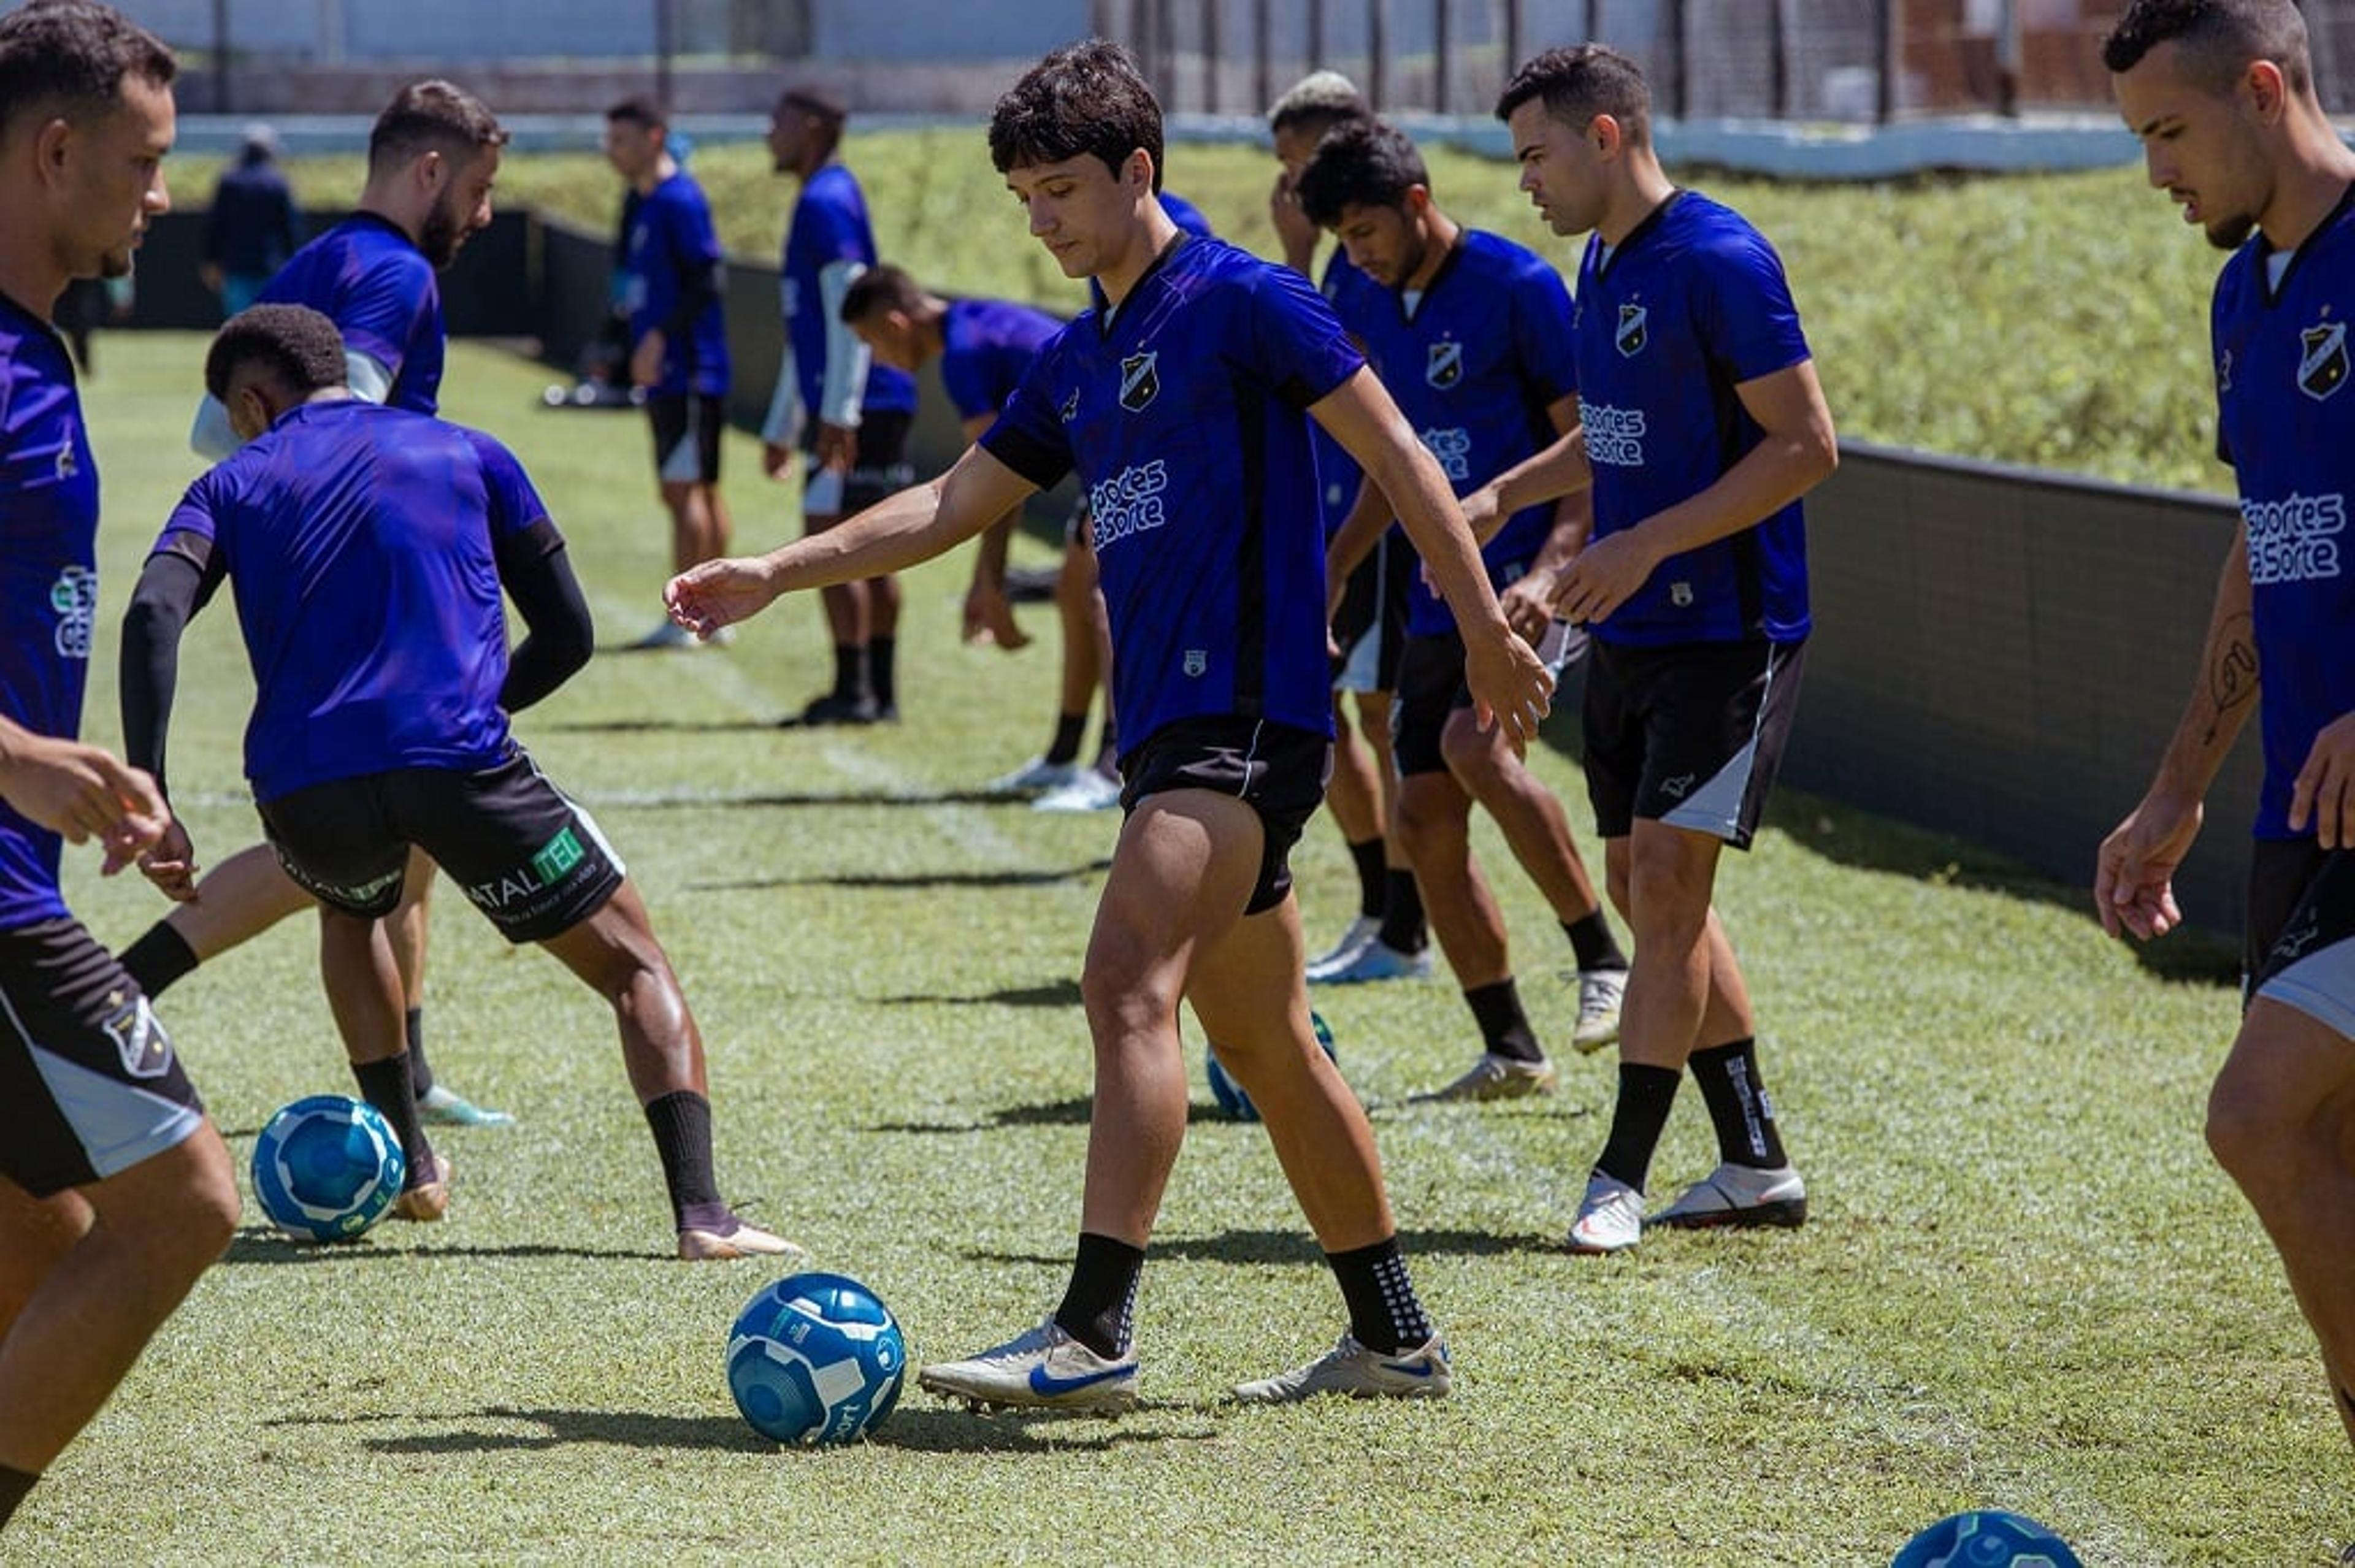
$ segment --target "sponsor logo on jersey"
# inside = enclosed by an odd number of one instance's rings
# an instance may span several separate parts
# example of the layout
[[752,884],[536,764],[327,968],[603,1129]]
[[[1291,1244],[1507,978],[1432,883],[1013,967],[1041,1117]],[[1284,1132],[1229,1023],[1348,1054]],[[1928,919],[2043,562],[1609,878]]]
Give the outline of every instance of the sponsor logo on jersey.
[[1080,389],[1074,387],[1059,409],[1059,419],[1067,425],[1077,420],[1080,407]]
[[1452,339],[1444,339],[1427,346],[1426,383],[1436,389],[1449,389],[1458,384],[1462,378],[1464,367],[1464,350],[1461,343]]
[[1121,363],[1119,401],[1122,407],[1131,412],[1141,412],[1155,400],[1160,388],[1157,372],[1157,351],[1148,351],[1124,358]]
[[2218,389],[2221,393],[2232,391],[2233,353],[2228,347],[2220,357],[2217,368]]
[[62,441],[55,463],[55,477],[60,484],[74,478],[79,467],[76,447],[76,426],[69,417],[63,423]]
[[1142,464],[1130,465],[1116,475],[1090,486],[1088,496],[1095,548],[1100,550],[1136,534],[1163,527],[1167,520],[1164,495],[1169,483],[1166,460],[1156,458]]
[[1588,402],[1582,398],[1580,406],[1586,449],[1591,464],[1617,467],[1643,467],[1645,462],[1643,443],[1648,430],[1646,416],[1641,409],[1623,409]]
[[1418,438],[1432,453],[1447,477],[1452,481],[1464,482],[1470,479],[1470,455],[1472,444],[1469,430],[1462,428],[1434,429],[1420,432]]
[[2302,350],[2297,379],[2300,390],[2318,401],[2331,396],[2348,380],[2350,368],[2345,322],[2325,321],[2301,330]]
[[1647,307],[1633,303],[1624,303],[1620,305],[1614,335],[1615,347],[1623,357],[1633,357],[1647,347]]
[[2341,554],[2348,508],[2343,493],[2310,496],[2294,494],[2277,501],[2243,500],[2241,507],[2247,533],[2250,578],[2254,586],[2339,578],[2342,571]]
[[54,631],[54,645],[61,657],[88,660],[91,651],[98,592],[97,574],[86,568],[76,565],[64,568],[49,592],[49,603],[59,618]]

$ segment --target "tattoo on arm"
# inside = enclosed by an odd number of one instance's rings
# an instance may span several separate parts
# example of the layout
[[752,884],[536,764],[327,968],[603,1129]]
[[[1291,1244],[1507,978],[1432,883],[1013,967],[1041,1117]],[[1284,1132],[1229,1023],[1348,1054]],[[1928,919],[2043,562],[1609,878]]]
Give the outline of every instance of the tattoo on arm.
[[2231,618],[2221,630],[2215,656],[2208,672],[2209,691],[2213,709],[2211,720],[2202,741],[2212,744],[2228,716],[2255,698],[2259,688],[2259,674],[2252,616],[2243,613]]

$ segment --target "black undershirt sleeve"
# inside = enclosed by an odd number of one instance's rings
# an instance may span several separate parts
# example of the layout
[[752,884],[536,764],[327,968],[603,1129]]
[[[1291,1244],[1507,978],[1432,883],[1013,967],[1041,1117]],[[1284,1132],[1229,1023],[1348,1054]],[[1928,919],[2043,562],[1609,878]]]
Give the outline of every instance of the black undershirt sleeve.
[[186,623],[208,601],[224,575],[206,541],[184,538],[147,559],[126,613],[119,667],[119,693],[126,760],[150,773],[168,797],[165,773],[166,739],[176,683],[177,648]]
[[510,654],[508,673],[500,695],[500,705],[512,715],[549,696],[588,662],[593,647],[593,623],[561,537],[551,522],[544,518],[517,533],[502,534],[494,543],[499,581],[526,624],[527,635]]

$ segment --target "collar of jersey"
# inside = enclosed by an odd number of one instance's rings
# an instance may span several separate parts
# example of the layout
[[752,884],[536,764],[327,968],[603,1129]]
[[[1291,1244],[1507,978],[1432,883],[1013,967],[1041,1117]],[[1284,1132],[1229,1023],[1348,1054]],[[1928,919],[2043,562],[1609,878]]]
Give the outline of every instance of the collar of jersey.
[[2284,296],[2309,251],[2325,235],[2337,227],[2348,212],[2351,202],[2355,202],[2355,183],[2350,183],[2342,192],[2333,208],[2296,248],[2277,284],[2267,280],[2265,262],[2275,251],[2260,229],[2254,241],[2255,275],[2262,298],[2268,307]]
[[1127,296],[1115,306],[1105,294],[1105,305],[1097,312],[1097,328],[1101,336],[1108,337],[1118,319],[1126,319],[1131,314],[1129,307],[1140,295],[1148,283],[1156,279],[1173,256],[1194,238],[1183,229],[1177,230],[1175,237],[1148,264]]
[[[1614,267],[1619,260],[1662,222],[1669,211],[1689,194],[1686,187],[1676,187],[1630,230],[1619,244],[1611,248],[1609,257],[1598,264],[1596,271],[1597,277]],[[1601,243],[1598,232],[1595,242]]]

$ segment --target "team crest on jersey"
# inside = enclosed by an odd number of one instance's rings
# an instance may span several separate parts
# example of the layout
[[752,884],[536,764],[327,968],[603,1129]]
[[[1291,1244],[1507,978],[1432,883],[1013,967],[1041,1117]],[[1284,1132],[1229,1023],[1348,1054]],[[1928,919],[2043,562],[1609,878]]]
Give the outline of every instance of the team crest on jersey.
[[1185,675],[1190,677],[1199,677],[1207,671],[1207,650],[1199,648],[1190,648],[1184,652],[1182,667]]
[[1626,303],[1620,305],[1614,340],[1618,351],[1625,357],[1633,357],[1647,346],[1647,308],[1638,304]]
[[2318,401],[2334,394],[2348,380],[2350,370],[2346,323],[2324,320],[2301,331],[2302,351],[2297,379],[2302,391]]
[[1123,408],[1132,412],[1141,412],[1155,400],[1160,389],[1157,372],[1157,351],[1147,351],[1124,359],[1121,363],[1119,402]]
[[1426,368],[1426,380],[1431,387],[1443,389],[1453,388],[1460,382],[1463,372],[1463,345],[1453,338],[1429,344]]
[[114,1045],[125,1072],[135,1078],[151,1080],[161,1076],[170,1067],[172,1043],[144,997],[124,999],[123,993],[117,991],[108,994],[108,1014],[100,1025]]

